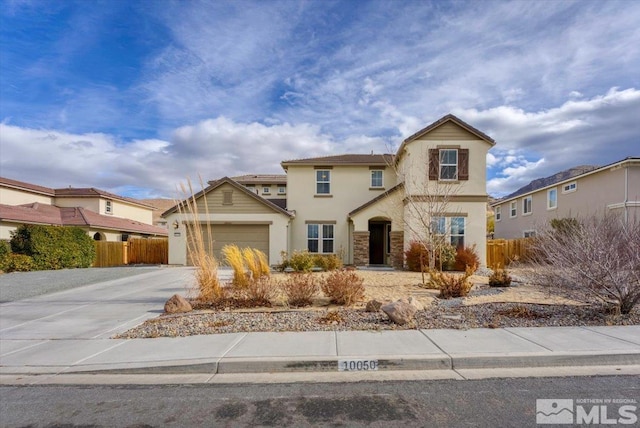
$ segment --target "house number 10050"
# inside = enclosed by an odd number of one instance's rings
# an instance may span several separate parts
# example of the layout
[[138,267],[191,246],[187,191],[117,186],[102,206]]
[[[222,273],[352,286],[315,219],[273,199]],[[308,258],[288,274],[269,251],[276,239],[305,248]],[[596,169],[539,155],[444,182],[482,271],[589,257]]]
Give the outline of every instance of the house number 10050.
[[338,371],[374,371],[378,370],[378,360],[370,360],[352,359],[347,360],[338,360]]

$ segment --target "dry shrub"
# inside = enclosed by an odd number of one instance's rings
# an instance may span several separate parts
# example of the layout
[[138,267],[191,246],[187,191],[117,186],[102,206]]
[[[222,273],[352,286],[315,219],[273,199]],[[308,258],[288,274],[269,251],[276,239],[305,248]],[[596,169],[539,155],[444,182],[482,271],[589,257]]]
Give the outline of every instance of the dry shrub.
[[467,267],[472,267],[474,273],[479,265],[479,258],[476,252],[476,248],[475,244],[470,247],[461,247],[456,250],[456,253],[454,265],[454,270],[459,271],[466,271]]
[[318,267],[325,271],[332,271],[343,268],[343,264],[342,260],[338,255],[334,254],[317,254],[314,258],[314,264]]
[[289,305],[299,307],[311,305],[313,296],[318,292],[320,285],[317,277],[310,273],[293,273],[287,276],[286,280],[281,283],[280,287],[287,299]]
[[340,270],[331,272],[324,280],[321,286],[323,293],[330,298],[333,303],[349,306],[363,299],[364,297],[365,288],[363,284],[365,280],[352,271]]
[[344,321],[343,317],[342,316],[339,312],[335,311],[329,311],[323,316],[318,318],[318,322],[322,324],[327,324],[340,323]]
[[530,309],[526,306],[522,305],[515,305],[509,308],[497,310],[494,312],[495,314],[512,318],[527,319],[534,319],[541,318],[541,315],[537,312]]
[[[183,220],[189,240],[187,238],[187,249],[192,264],[196,267],[195,275],[198,288],[198,298],[201,300],[211,302],[217,301],[223,298],[225,293],[219,282],[217,269],[218,265],[213,255],[212,245],[213,241],[210,223],[206,223],[206,237],[199,222],[197,201],[191,181],[188,179],[186,188],[184,184],[180,184],[180,190],[185,198],[177,203],[178,211]],[[206,193],[203,191],[201,196],[205,209],[205,213],[208,217],[208,205],[206,201]],[[200,185],[204,190],[204,184],[200,178]]]
[[490,286],[495,287],[506,287],[510,286],[512,279],[510,275],[508,274],[507,270],[499,267],[498,266],[490,276],[488,281]]
[[435,288],[440,290],[439,297],[445,299],[467,296],[473,285],[469,279],[469,278],[474,272],[468,267],[463,275],[449,274],[433,270],[429,271],[430,280],[428,281],[430,288]]
[[247,297],[251,301],[255,303],[261,303],[261,306],[271,306],[270,301],[277,295],[277,288],[272,281],[270,277],[266,276],[261,276],[256,279],[252,279],[245,288]]
[[267,257],[265,253],[257,249],[253,249],[254,255],[257,259],[257,264],[258,262],[259,268],[260,276],[270,276],[271,272]]
[[243,287],[247,286],[249,282],[246,274],[244,262],[243,252],[237,245],[233,244],[234,245],[225,245],[221,250],[227,264],[232,267],[234,274],[232,284],[236,287]]
[[259,262],[252,248],[247,247],[241,250],[244,261],[244,264],[247,268],[251,275],[252,279],[260,278],[262,276],[262,272],[260,267]]

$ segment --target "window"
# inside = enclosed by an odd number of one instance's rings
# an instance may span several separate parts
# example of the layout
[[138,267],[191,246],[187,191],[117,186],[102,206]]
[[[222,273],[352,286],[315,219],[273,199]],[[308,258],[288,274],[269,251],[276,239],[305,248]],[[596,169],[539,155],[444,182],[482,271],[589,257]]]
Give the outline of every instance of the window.
[[464,247],[465,222],[464,217],[452,217],[450,220],[451,228],[450,226],[451,243],[454,247],[459,248]]
[[263,186],[263,194],[270,194],[270,189],[271,191],[270,187],[265,186],[264,188]]
[[512,218],[517,216],[517,205],[516,201],[512,201],[510,204],[510,217]]
[[255,187],[256,186],[251,185],[249,185],[245,187],[251,192],[254,193],[258,194],[256,193],[258,193]]
[[530,196],[528,196],[523,199],[523,215],[528,215],[532,213],[532,197]]
[[457,149],[440,149],[439,154],[439,158],[440,172],[439,176],[440,180],[457,180],[458,176],[458,153]]
[[495,219],[496,221],[500,221],[501,219],[501,206],[497,206],[495,209]]
[[112,214],[113,212],[113,210],[112,201],[106,201],[105,209],[105,213],[108,214]]
[[334,224],[307,224],[307,248],[310,253],[334,253]]
[[432,230],[434,234],[445,236],[448,236],[449,242],[456,247],[464,246],[465,222],[465,217],[434,217],[432,220]]
[[547,209],[553,209],[557,208],[557,189],[554,188],[547,191]]
[[286,187],[284,186],[279,186],[278,189],[278,194],[282,195],[286,194]]
[[316,194],[330,194],[330,170],[316,170]]
[[562,192],[564,193],[568,193],[573,192],[577,190],[577,183],[575,182],[570,182],[572,183],[564,184]]
[[381,170],[371,170],[371,183],[370,187],[375,188],[382,188],[383,186],[383,171]]
[[523,237],[526,238],[532,237],[536,236],[536,232],[533,230],[527,230],[523,232]]

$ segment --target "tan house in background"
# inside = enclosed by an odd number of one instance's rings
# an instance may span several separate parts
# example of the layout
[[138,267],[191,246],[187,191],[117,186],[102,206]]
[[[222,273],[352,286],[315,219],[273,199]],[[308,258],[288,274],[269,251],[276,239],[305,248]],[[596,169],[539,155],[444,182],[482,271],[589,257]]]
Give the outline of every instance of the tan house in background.
[[286,209],[287,191],[287,176],[284,174],[251,174],[249,175],[235,176],[230,179],[244,186],[249,190],[277,205],[282,208]]
[[[475,246],[481,261],[485,265],[486,221],[486,153],[495,143],[490,137],[454,116],[447,115],[403,141],[396,154],[350,154],[284,161],[280,164],[286,172],[286,182],[263,178],[273,185],[267,194],[272,194],[275,187],[286,186],[286,210],[266,199],[261,176],[244,176],[212,182],[197,198],[207,195],[208,215],[200,204],[196,220],[201,223],[208,219],[213,222],[213,236],[217,254],[224,243],[253,244],[259,248],[268,248],[269,261],[273,264],[280,263],[280,252],[302,250],[324,254],[338,254],[346,264],[365,265],[389,265],[401,268],[404,261],[404,251],[420,230],[417,224],[427,200],[446,201],[446,206],[433,221],[453,245]],[[190,220],[175,207],[164,214],[169,224],[170,263],[186,264],[187,260],[185,222]],[[255,228],[253,242],[245,238],[247,228]]]
[[630,157],[614,163],[535,190],[495,202],[492,206],[495,214],[495,239],[510,239],[534,236],[538,229],[545,226],[551,219],[576,218],[608,212],[617,212],[625,219],[640,218],[640,157]]
[[94,188],[70,188],[54,189],[15,180],[0,177],[0,239],[10,240],[12,231],[22,224],[38,224],[82,227],[94,240],[115,241],[125,241],[131,237],[167,237],[167,230],[152,225],[152,214],[153,208],[134,199],[120,196]]

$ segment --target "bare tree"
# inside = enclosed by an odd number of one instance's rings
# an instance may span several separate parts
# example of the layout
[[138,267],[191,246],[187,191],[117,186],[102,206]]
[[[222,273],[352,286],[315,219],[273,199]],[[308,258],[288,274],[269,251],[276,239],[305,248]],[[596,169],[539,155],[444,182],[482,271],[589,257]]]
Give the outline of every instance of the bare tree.
[[[442,255],[451,244],[450,240],[452,225],[446,220],[455,217],[456,212],[452,206],[452,200],[461,190],[461,182],[468,180],[468,149],[447,150],[429,149],[405,154],[401,162],[394,161],[390,166],[394,169],[399,181],[404,184],[403,217],[405,229],[409,231],[412,241],[419,242],[428,257],[428,266],[421,267],[422,272],[424,268],[435,269],[437,260],[441,261],[439,269],[442,269]],[[446,159],[447,155],[453,158]]]
[[614,304],[619,313],[628,314],[640,300],[640,224],[637,219],[626,221],[620,216],[612,213],[580,219],[564,219],[540,232],[534,241],[532,248],[533,269],[528,274],[530,281],[552,288],[562,290],[573,297],[583,300],[596,300],[606,304]]

